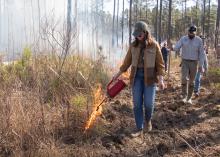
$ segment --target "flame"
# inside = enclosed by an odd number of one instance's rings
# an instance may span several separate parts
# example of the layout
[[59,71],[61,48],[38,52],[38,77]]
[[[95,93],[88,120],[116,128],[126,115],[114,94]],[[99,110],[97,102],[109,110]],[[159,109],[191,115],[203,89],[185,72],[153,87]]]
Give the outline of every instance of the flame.
[[99,106],[102,101],[103,101],[104,97],[104,95],[102,93],[101,84],[99,84],[97,89],[95,90],[93,90],[94,99],[93,110],[93,111],[89,119],[86,124],[84,133],[86,131],[87,131],[94,122],[97,116],[100,116],[102,112],[102,106]]

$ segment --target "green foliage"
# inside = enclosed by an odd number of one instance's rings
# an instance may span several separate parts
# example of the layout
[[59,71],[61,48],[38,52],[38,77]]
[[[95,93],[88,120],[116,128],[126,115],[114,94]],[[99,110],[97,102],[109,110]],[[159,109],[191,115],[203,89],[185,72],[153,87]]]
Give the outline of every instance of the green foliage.
[[81,94],[77,94],[77,95],[71,97],[70,100],[70,104],[76,106],[74,107],[80,108],[84,107],[87,103],[87,97],[85,95]]
[[[68,80],[71,80],[73,85],[77,85],[76,84],[81,87],[84,87],[89,85],[93,85],[99,83],[103,84],[101,85],[106,85],[109,76],[105,66],[105,58],[100,53],[99,56],[97,60],[93,60],[86,58],[77,57],[73,56],[67,59],[68,64],[66,64],[64,69],[68,69],[67,65],[72,67],[70,68],[74,71],[71,71],[72,74],[68,74],[70,71],[64,71],[63,74],[65,78],[68,78]],[[82,74],[84,78],[80,75],[80,73]]]
[[24,83],[29,83],[31,80],[31,74],[30,76],[31,69],[30,62],[32,54],[31,49],[27,47],[25,47],[22,53],[22,58],[16,62],[12,65],[15,73],[23,82]]
[[23,66],[26,66],[30,60],[32,55],[31,49],[29,47],[25,47],[22,53],[22,57],[21,62]]
[[210,67],[209,72],[209,74],[213,76],[220,77],[220,68],[216,67]]
[[220,89],[220,68],[218,67],[213,67],[215,66],[211,67],[210,67],[208,72],[209,76],[208,74],[211,84],[211,86],[216,87],[214,88]]
[[[171,26],[172,36],[173,39],[178,39],[183,35],[187,34],[187,29],[189,25],[193,24],[197,25],[198,29],[198,33],[199,35],[202,31],[203,23],[205,27],[205,35],[211,37],[214,35],[217,8],[216,4],[214,4],[212,0],[210,6],[210,21],[209,18],[209,6],[208,1],[206,1],[205,16],[205,23],[201,22],[203,21],[203,1],[196,1],[190,5],[189,6],[188,0],[187,1],[179,0],[173,0],[172,3],[172,18],[171,22],[172,22]],[[157,1],[150,0],[141,2],[137,0],[133,0],[132,17],[132,26],[137,20],[141,20],[143,19],[148,23],[150,28],[152,28],[152,33],[156,38],[156,34],[155,32],[159,25],[160,0],[159,2],[158,0],[158,15],[156,16],[157,9],[156,4]],[[162,3],[162,10],[161,25],[162,23],[161,32],[161,36],[162,40],[166,39],[167,38],[169,7],[169,0],[163,0]],[[156,19],[158,22],[157,27],[156,24]]]

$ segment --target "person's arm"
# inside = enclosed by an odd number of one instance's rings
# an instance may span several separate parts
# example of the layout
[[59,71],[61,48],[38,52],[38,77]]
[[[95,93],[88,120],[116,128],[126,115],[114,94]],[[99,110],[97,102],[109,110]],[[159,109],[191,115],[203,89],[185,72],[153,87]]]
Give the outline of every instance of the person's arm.
[[157,43],[156,50],[156,64],[157,76],[159,80],[159,85],[161,89],[164,89],[164,84],[163,77],[165,74],[165,69],[164,69],[165,67],[161,51],[159,46]]
[[128,50],[122,65],[121,64],[120,70],[122,73],[127,71],[127,70],[130,66],[132,61],[131,46],[130,46]]
[[128,50],[122,65],[121,66],[119,71],[113,76],[113,80],[116,80],[122,73],[127,71],[127,70],[130,66],[132,61],[131,46],[130,46]]
[[182,48],[182,44],[183,36],[175,45],[173,48],[174,51],[180,51],[181,46]]
[[199,51],[199,69],[202,70],[203,69],[203,65],[205,60],[205,56],[204,47],[202,41],[203,40],[200,40]]
[[165,75],[164,66],[165,68],[164,63],[161,51],[159,46],[157,43],[156,48],[156,62],[155,66],[156,64],[157,73],[158,77],[159,75],[164,76]]

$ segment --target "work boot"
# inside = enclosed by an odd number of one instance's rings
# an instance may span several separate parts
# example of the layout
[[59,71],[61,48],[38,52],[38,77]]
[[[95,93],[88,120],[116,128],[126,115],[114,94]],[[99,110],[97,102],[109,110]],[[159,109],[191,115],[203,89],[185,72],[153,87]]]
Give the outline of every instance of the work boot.
[[192,104],[192,99],[190,99],[192,98],[188,99],[186,103],[190,104],[191,106]]
[[182,100],[183,103],[186,103],[187,101],[187,97],[185,96]]
[[135,130],[132,134],[131,132],[131,137],[138,137],[143,135],[143,129],[139,129]]
[[199,96],[199,92],[194,92],[195,99],[196,98],[200,97]]
[[181,98],[183,98],[184,99],[187,95],[187,85],[185,84],[183,84],[181,85],[182,89],[182,94]]
[[146,122],[144,130],[145,132],[149,132],[152,131],[152,125],[151,120],[147,121]]
[[194,89],[194,85],[189,85],[187,99],[187,101],[191,99]]

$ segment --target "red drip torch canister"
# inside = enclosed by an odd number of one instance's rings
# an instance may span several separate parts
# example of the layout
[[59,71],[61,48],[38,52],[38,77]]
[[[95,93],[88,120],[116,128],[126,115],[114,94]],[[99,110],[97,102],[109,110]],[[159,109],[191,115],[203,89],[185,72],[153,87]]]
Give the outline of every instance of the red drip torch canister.
[[126,87],[126,85],[124,81],[119,79],[118,79],[115,81],[111,80],[107,86],[107,93],[110,98],[114,98],[120,91]]

